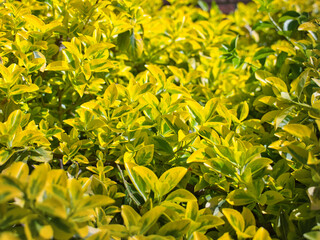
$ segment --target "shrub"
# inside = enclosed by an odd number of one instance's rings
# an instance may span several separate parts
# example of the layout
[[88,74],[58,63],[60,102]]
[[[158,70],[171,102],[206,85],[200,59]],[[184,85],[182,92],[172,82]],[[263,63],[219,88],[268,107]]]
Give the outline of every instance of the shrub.
[[319,137],[320,115],[319,93],[320,85],[320,50],[319,3],[315,1],[301,1],[257,0],[246,5],[239,3],[237,11],[225,16],[215,6],[209,11],[203,1],[169,1],[170,5],[162,7],[162,1],[122,0],[58,0],[3,1],[0,5],[0,183],[1,239],[135,239],[139,240],[184,239],[192,240],[219,239],[319,239],[320,183]]

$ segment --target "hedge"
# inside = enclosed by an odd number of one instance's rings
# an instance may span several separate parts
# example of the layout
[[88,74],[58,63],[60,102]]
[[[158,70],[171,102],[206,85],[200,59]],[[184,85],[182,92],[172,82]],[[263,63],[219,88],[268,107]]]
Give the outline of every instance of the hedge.
[[319,0],[258,0],[246,4],[240,3],[234,13],[226,15],[214,6],[209,10],[202,0],[171,0],[169,5],[162,6],[162,0],[28,0],[14,1],[6,0],[0,4],[0,240],[28,239],[149,240],[185,239],[190,240],[217,239],[221,240],[238,239],[266,240],[271,239],[320,239],[320,130],[320,39]]

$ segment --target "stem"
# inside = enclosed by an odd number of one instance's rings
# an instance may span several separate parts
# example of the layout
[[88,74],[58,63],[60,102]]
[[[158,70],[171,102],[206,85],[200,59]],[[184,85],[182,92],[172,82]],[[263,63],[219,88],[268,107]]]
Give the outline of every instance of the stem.
[[135,203],[138,206],[142,205],[141,204],[135,197],[131,191],[126,180],[125,179],[121,168],[117,163],[117,166],[118,168],[122,179],[125,187],[130,197]]
[[[282,33],[284,32],[281,28],[275,21],[271,15],[269,11],[268,14],[268,16],[273,25],[276,27],[277,31]],[[281,35],[284,36],[287,40],[288,41],[295,47],[294,43],[292,42],[291,38],[284,34]]]

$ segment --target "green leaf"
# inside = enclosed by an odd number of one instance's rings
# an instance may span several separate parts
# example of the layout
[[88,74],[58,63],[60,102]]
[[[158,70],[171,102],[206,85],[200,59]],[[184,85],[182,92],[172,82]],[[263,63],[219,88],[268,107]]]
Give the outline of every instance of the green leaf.
[[179,202],[177,203],[183,202],[196,201],[197,199],[193,194],[188,191],[184,189],[179,189],[172,192],[167,196],[166,201]]
[[253,160],[252,160],[247,164],[246,168],[250,168],[251,170],[252,175],[253,175],[258,172],[264,168],[266,168],[270,166],[270,165],[273,161],[271,159],[265,158],[257,158]]
[[107,196],[101,195],[95,195],[91,196],[88,196],[82,199],[81,200],[78,204],[78,208],[82,210],[87,209],[95,208],[97,207],[109,205],[113,204],[115,201],[111,198]]
[[9,159],[13,154],[14,153],[6,149],[1,149],[0,152],[0,166],[4,165]]
[[267,77],[265,80],[271,85],[276,88],[279,92],[288,92],[287,86],[285,82],[281,79],[277,77]]
[[313,231],[309,232],[302,235],[308,240],[316,240],[320,239],[320,231]]
[[181,180],[187,172],[187,169],[183,167],[175,167],[173,168],[172,168],[163,173],[159,179],[159,182],[157,186],[158,191],[161,197],[162,196],[163,196],[172,190]]
[[271,73],[264,70],[257,70],[255,73],[255,78],[261,82],[265,84],[269,83],[265,80],[267,79],[265,78],[272,77],[272,74]]
[[310,205],[311,210],[320,210],[320,187],[316,186],[318,187],[309,187],[307,191],[308,196],[310,200],[311,206]]
[[120,237],[120,238],[124,238],[129,236],[129,232],[128,231],[125,227],[125,226],[118,224],[108,224],[110,225],[106,225],[99,227],[103,229],[103,230],[107,230],[107,232],[109,232],[111,236]]
[[161,83],[162,86],[165,86],[166,82],[166,77],[162,70],[157,66],[155,65],[146,65],[145,67],[148,69],[151,74],[157,81],[157,82]]
[[279,192],[271,190],[264,192],[261,197],[266,197],[266,204],[271,205],[277,204],[278,203],[284,200],[284,198]]
[[6,128],[8,129],[8,133],[9,135],[13,135],[17,130],[21,123],[23,116],[22,112],[19,110],[15,110],[9,115],[8,119],[5,124],[6,124]]
[[306,70],[300,74],[298,78],[297,78],[293,81],[292,81],[291,85],[291,89],[290,91],[295,93],[296,97],[297,96],[299,100],[304,89],[306,84],[309,77],[309,70]]
[[164,155],[171,155],[173,154],[173,150],[171,146],[165,138],[161,136],[155,136],[157,137],[153,137],[154,150],[159,154]]
[[135,158],[137,164],[140,165],[148,165],[153,160],[154,146],[153,144],[142,147],[138,152]]
[[196,221],[196,220],[198,216],[199,207],[198,204],[197,200],[191,200],[187,202],[186,213],[186,218],[190,219],[194,221]]
[[245,228],[245,222],[242,215],[237,211],[233,209],[227,208],[222,209],[222,211],[225,216],[230,224],[234,229],[237,232],[244,232]]
[[45,186],[47,178],[47,174],[49,169],[49,165],[46,164],[42,164],[37,166],[36,167],[31,174],[29,179],[27,188],[27,192],[29,199],[34,199],[41,193]]
[[248,192],[242,189],[237,189],[229,193],[226,199],[231,205],[239,206],[244,205],[246,205],[255,202],[255,198],[251,196]]
[[7,168],[2,172],[2,174],[13,177],[21,181],[22,182],[26,181],[29,174],[29,169],[27,164],[23,162],[14,162]]
[[199,224],[197,231],[204,232],[205,232],[210,229],[219,226],[223,225],[225,222],[219,217],[211,215],[201,215],[197,220],[197,221]]
[[152,190],[156,193],[156,189],[155,187],[158,181],[158,179],[154,172],[148,168],[143,166],[135,166],[134,164],[130,163],[125,163],[126,171],[127,169],[130,178],[132,182],[140,194],[144,199],[146,202],[148,194],[150,194],[150,190]]
[[17,197],[21,197],[23,194],[20,190],[13,186],[5,185],[2,182],[0,177],[1,188],[0,191],[0,203],[5,203]]
[[122,205],[121,208],[121,215],[123,219],[124,223],[125,226],[129,229],[135,226],[138,226],[141,219],[141,216],[130,206],[126,205]]
[[270,48],[266,47],[263,48],[257,51],[254,55],[253,59],[254,61],[257,60],[265,58],[270,55],[274,54],[276,52]]
[[164,236],[172,236],[176,238],[174,239],[180,239],[189,229],[191,221],[187,219],[183,219],[181,220],[173,221],[168,223],[164,225],[159,229],[157,234]]
[[304,141],[312,140],[313,141],[317,141],[317,136],[316,138],[315,134],[308,126],[300,124],[288,124],[283,127],[283,130]]
[[246,228],[248,228],[250,226],[256,226],[256,221],[254,216],[250,210],[246,207],[243,207],[242,215],[244,219]]
[[140,234],[144,234],[156,223],[158,219],[161,215],[166,209],[165,207],[160,206],[156,206],[143,215],[140,220]]
[[52,217],[57,217],[62,219],[66,219],[67,217],[67,212],[66,207],[64,202],[57,198],[53,197],[50,197],[41,202],[36,205],[38,210],[42,211],[42,212],[47,214]]
[[29,85],[16,85],[10,89],[10,94],[11,96],[18,95],[23,93],[27,93],[34,92],[39,90],[39,87],[37,85],[33,84]]
[[204,123],[204,119],[205,119],[203,115],[203,108],[198,102],[194,101],[188,101],[187,104],[187,108],[192,118],[196,120],[197,123],[200,124]]

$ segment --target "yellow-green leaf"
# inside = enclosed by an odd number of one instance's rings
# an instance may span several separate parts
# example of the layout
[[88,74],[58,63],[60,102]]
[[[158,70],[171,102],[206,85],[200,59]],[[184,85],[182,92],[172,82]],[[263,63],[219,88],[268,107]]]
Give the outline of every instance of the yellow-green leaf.
[[241,214],[237,211],[233,209],[227,208],[222,209],[222,211],[225,216],[230,224],[234,229],[237,232],[244,232],[245,228],[245,222]]
[[271,240],[271,238],[267,230],[262,227],[260,227],[256,233],[253,238],[253,240]]

